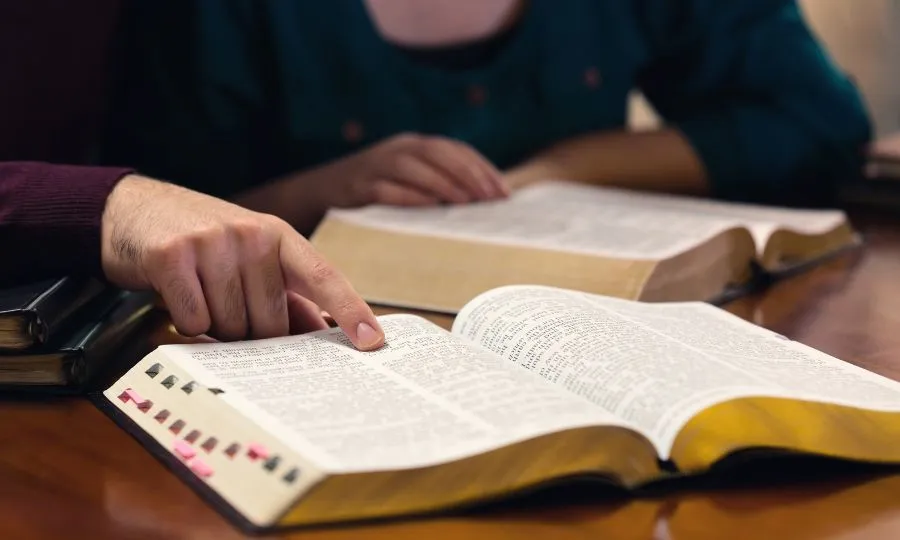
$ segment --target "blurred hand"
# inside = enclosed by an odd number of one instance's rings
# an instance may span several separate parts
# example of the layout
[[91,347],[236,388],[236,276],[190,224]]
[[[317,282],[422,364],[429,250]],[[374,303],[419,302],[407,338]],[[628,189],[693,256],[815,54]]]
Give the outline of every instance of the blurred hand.
[[[325,192],[323,197],[329,207],[353,207],[375,204],[406,206],[418,206],[442,204],[459,204],[505,197],[509,192],[499,171],[486,159],[465,143],[442,137],[407,134],[393,137],[315,171],[308,179]],[[298,180],[302,182],[306,175],[299,175]],[[317,189],[311,184],[308,189]]]
[[538,183],[542,183],[555,182],[560,180],[567,179],[566,172],[549,160],[543,159],[539,156],[528,161],[511,168],[504,173],[504,180],[510,191],[518,191]]
[[188,337],[203,334],[222,340],[271,337],[327,328],[321,312],[326,310],[359,350],[372,350],[383,345],[384,335],[372,311],[340,273],[326,262],[291,226],[276,217],[251,211],[231,203],[173,185],[133,175],[122,179],[108,198],[102,221],[102,263],[105,274],[112,283],[127,289],[154,289],[162,296],[177,330]]

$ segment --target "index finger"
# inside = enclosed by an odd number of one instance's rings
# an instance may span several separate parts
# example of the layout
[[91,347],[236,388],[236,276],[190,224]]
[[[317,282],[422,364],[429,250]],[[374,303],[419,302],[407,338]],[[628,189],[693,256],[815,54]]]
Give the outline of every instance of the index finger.
[[459,147],[446,139],[436,137],[428,139],[418,150],[419,156],[432,167],[443,173],[456,186],[470,196],[472,200],[481,200],[491,196],[490,185],[483,179],[477,164],[471,161],[470,157],[461,152]]
[[431,160],[434,165],[440,167],[453,177],[458,184],[471,186],[478,190],[479,199],[500,197],[505,195],[503,188],[500,174],[488,160],[464,142],[446,138],[435,138],[431,140],[433,149],[430,153],[426,153],[427,158]]
[[497,168],[486,158],[471,146],[463,141],[452,141],[468,159],[473,165],[479,169],[481,175],[482,181],[489,185],[493,196],[501,197],[505,197],[509,195],[509,190],[503,180],[503,176]]
[[312,301],[329,314],[357,349],[364,351],[375,350],[385,343],[385,335],[372,310],[353,288],[349,282],[337,269],[332,266],[304,239],[298,234],[295,239],[282,238],[280,253],[286,288]]

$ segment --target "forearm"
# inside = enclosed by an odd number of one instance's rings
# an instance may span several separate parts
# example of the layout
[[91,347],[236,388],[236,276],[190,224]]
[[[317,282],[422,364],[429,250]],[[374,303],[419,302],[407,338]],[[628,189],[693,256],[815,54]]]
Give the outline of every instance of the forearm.
[[515,187],[547,179],[567,180],[581,183],[675,193],[704,194],[708,191],[708,183],[703,165],[696,153],[680,133],[669,128],[657,131],[643,132],[610,131],[591,134],[562,141],[507,172],[508,181]]
[[328,207],[321,192],[329,178],[318,170],[292,174],[276,179],[263,185],[243,192],[234,197],[233,202],[254,211],[274,215],[289,223],[304,236],[309,236],[327,211]]
[[32,162],[0,162],[0,251],[3,255],[0,267],[0,284],[70,274],[101,275],[100,252],[101,220],[107,197],[120,179],[130,173],[130,169],[56,165]]

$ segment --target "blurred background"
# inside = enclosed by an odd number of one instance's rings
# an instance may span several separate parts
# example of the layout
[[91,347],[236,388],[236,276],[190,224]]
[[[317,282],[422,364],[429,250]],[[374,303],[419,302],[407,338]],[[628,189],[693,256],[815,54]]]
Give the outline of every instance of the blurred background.
[[[798,0],[809,22],[818,36],[827,46],[836,62],[846,71],[854,77],[865,97],[873,122],[876,138],[900,131],[900,0]],[[630,120],[632,127],[639,129],[657,124],[658,120],[652,109],[639,94],[634,94],[631,105]]]

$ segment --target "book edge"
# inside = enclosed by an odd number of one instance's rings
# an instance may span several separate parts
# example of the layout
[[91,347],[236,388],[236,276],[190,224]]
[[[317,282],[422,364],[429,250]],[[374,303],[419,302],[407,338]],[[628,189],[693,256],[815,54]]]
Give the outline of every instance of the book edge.
[[[125,431],[134,436],[152,454],[180,479],[189,481],[202,491],[201,496],[214,496],[217,501],[228,506],[240,519],[236,522],[261,531],[277,527],[282,516],[289,512],[300,498],[328,476],[321,467],[299,454],[277,435],[266,430],[197,381],[157,348],[107,387],[91,393],[93,402],[100,401],[107,415],[119,417],[118,425],[126,424]],[[217,440],[216,450],[210,453],[201,453],[200,439],[196,440],[197,456],[213,466],[229,462],[228,475],[223,481],[221,472],[206,481],[190,468],[190,463],[176,455],[176,448],[163,442],[157,435],[163,435],[174,442],[181,440],[194,429],[200,429],[203,439],[214,436]],[[282,463],[276,464],[277,471],[262,470],[267,458],[252,459],[246,456],[251,447],[245,439],[251,439],[264,445]],[[139,411],[136,403],[122,404],[116,402],[116,396],[128,390],[138,392],[150,402],[151,410],[130,414],[127,408]],[[301,480],[288,485],[277,483],[289,464],[300,470]],[[254,495],[264,493],[271,502],[243,507],[239,501],[250,502]],[[143,379],[151,365],[167,364],[159,377]],[[230,458],[221,457],[230,442],[240,442],[239,452]],[[163,422],[151,423],[158,409],[171,410]],[[177,433],[170,433],[171,419],[184,420],[184,427]],[[179,380],[170,389],[160,383],[167,375],[175,375]],[[191,392],[183,392],[182,383],[193,387]],[[258,475],[244,478],[249,470]],[[211,423],[217,425],[209,430],[205,426]],[[253,519],[252,513],[257,513],[261,519]],[[108,414],[115,409],[116,415]]]

